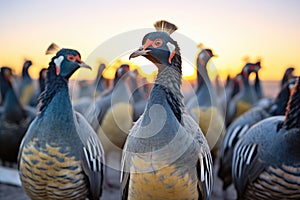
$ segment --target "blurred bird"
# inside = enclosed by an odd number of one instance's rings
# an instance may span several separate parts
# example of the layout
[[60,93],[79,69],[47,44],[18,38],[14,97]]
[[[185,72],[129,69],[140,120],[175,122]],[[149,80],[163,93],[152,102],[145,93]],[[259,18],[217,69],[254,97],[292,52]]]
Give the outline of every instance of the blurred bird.
[[39,73],[38,84],[38,89],[35,90],[34,93],[31,98],[29,104],[32,107],[36,107],[38,105],[38,101],[39,97],[43,91],[44,91],[45,87],[46,74],[47,70],[46,68],[42,68]]
[[237,80],[239,84],[239,92],[230,100],[227,111],[226,112],[226,126],[227,126],[239,116],[251,108],[253,105],[258,99],[258,98],[254,89],[250,84],[249,79],[249,75],[254,72],[256,72],[260,69],[260,65],[255,64],[251,63],[246,63],[246,64],[243,68],[241,73],[237,75]]
[[[100,97],[88,108],[86,116],[87,119],[97,133],[98,136],[103,146],[105,154],[105,158],[106,166],[115,169],[120,169],[120,165],[122,150],[127,137],[127,135],[133,123],[132,119],[133,115],[133,106],[130,100],[131,93],[128,84],[128,80],[131,73],[128,64],[122,64],[116,71],[114,81],[114,86],[112,90],[104,96]],[[110,182],[107,178],[104,183],[106,187],[118,187],[115,183]],[[112,157],[112,153],[116,153],[118,162],[116,164],[113,159],[109,159]],[[109,170],[107,167],[107,172]]]
[[22,72],[22,76],[18,86],[18,94],[19,100],[22,105],[28,105],[34,93],[35,89],[35,87],[32,79],[29,73],[29,69],[32,65],[32,61],[30,60],[26,60],[23,65]]
[[19,173],[23,188],[27,194],[31,199],[86,199],[86,198],[98,200],[102,192],[103,166],[103,150],[95,132],[81,115],[73,110],[69,94],[68,84],[68,80],[73,73],[78,69],[82,67],[87,68],[91,68],[81,61],[81,57],[78,51],[64,48],[57,52],[49,64],[46,82],[46,88],[40,98],[40,102],[38,115],[31,124],[22,142],[19,154]]
[[237,144],[234,150],[232,163],[233,167],[232,171],[233,181],[237,190],[239,199],[300,199],[300,148],[299,150],[300,140],[299,136],[300,132],[300,80],[298,76],[296,81],[296,85],[291,93],[285,116],[270,117],[254,125],[247,133]]
[[0,84],[2,96],[4,97],[4,101],[3,106],[0,110],[0,158],[5,166],[5,162],[9,162],[12,166],[12,163],[16,163],[19,149],[21,142],[30,123],[35,117],[35,110],[27,106],[23,107],[18,100],[18,99],[12,86],[12,80],[13,76],[12,71],[9,67],[2,67],[0,74]]
[[130,91],[133,91],[131,96],[130,99],[133,105],[133,122],[137,121],[144,111],[147,102],[146,99],[146,92],[144,89],[145,85],[143,85],[148,83],[143,83],[143,84],[140,88],[137,82],[138,82],[139,77],[139,74],[137,70],[135,70],[133,71],[134,77],[130,77]]
[[295,84],[295,80],[289,83],[291,84],[285,86],[280,92],[277,97],[272,104],[268,107],[260,107],[256,106],[247,111],[236,119],[228,128],[225,135],[224,139],[222,142],[220,150],[220,164],[218,172],[218,176],[222,179],[223,183],[223,190],[226,190],[228,186],[232,183],[232,173],[231,175],[232,167],[232,162],[233,150],[238,141],[245,135],[251,126],[257,123],[262,120],[272,116],[280,115],[284,115],[290,94],[290,87]]
[[135,124],[131,130],[126,142],[123,152],[122,163],[122,199],[188,199],[208,199],[212,189],[212,160],[208,144],[199,127],[189,115],[184,112],[183,96],[180,90],[182,78],[182,64],[179,46],[169,35],[177,29],[175,25],[165,21],[159,21],[154,24],[157,31],[146,34],[143,39],[141,48],[130,55],[130,58],[143,56],[155,64],[158,69],[158,74],[153,87],[145,110],[143,114]]
[[225,120],[222,111],[222,109],[215,90],[208,75],[207,68],[207,63],[214,55],[211,49],[204,49],[200,51],[197,57],[197,78],[198,86],[196,92],[196,96],[188,102],[186,107],[188,112],[199,125],[205,136],[211,149],[212,155],[214,159],[216,158],[220,145],[225,133]]

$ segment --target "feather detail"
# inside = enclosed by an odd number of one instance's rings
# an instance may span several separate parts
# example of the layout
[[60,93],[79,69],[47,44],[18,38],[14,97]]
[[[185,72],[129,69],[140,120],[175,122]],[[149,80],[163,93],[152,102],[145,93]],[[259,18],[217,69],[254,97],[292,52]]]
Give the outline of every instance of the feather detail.
[[51,54],[55,54],[61,49],[57,44],[53,43],[51,43],[49,47],[47,49],[45,54],[47,55]]
[[158,21],[154,23],[154,28],[155,26],[156,31],[162,31],[168,33],[170,35],[175,31],[178,29],[177,26],[169,22],[164,20],[159,20],[161,21]]
[[287,129],[296,128],[300,128],[300,82],[300,77],[297,77],[295,86],[291,92],[290,97],[286,110],[286,115],[284,123]]

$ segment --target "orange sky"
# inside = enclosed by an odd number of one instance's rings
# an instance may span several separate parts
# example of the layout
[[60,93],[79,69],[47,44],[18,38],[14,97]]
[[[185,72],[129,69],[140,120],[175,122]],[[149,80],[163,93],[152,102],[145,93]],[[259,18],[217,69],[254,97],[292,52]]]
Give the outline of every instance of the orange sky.
[[[47,67],[51,57],[43,54],[50,43],[54,41],[62,47],[74,48],[81,52],[83,60],[87,60],[88,64],[97,69],[100,58],[110,63],[124,55],[140,45],[143,35],[127,40],[120,41],[116,44],[107,46],[107,51],[93,60],[88,59],[95,49],[116,36],[136,29],[153,28],[152,24],[159,19],[166,19],[176,24],[179,28],[177,32],[187,37],[196,43],[202,42],[205,47],[212,48],[219,57],[213,59],[212,63],[223,78],[229,73],[233,75],[240,71],[243,64],[243,57],[249,56],[251,61],[256,61],[257,57],[262,57],[261,78],[265,80],[277,80],[281,78],[285,68],[292,65],[297,69],[295,74],[300,75],[300,25],[300,0],[276,0],[264,2],[258,0],[238,1],[229,0],[225,1],[188,0],[184,1],[175,0],[171,1],[165,1],[153,0],[148,2],[132,1],[115,1],[89,0],[85,1],[73,0],[57,1],[18,0],[14,1],[2,1],[0,8],[0,66],[7,65],[15,69],[16,74],[20,72],[20,68],[25,58],[32,59],[34,64],[29,73],[36,78],[37,72],[43,67]],[[195,55],[190,56],[187,62],[194,64]],[[91,72],[83,72],[93,78],[97,70]],[[137,64],[145,65],[145,61],[133,61]],[[195,45],[191,51],[195,54],[198,50]],[[113,54],[121,48],[120,55]],[[184,41],[178,41],[179,45],[183,45]],[[191,70],[183,70],[187,72]]]

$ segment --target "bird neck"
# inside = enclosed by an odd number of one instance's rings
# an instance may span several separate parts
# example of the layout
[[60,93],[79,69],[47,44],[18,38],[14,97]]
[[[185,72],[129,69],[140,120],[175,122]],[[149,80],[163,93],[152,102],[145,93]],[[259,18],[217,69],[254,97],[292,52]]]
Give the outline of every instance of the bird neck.
[[206,66],[207,62],[203,65],[199,63],[197,65],[197,82],[198,86],[197,90],[198,92],[201,88],[206,87],[212,84],[211,83],[211,82],[209,78]]
[[183,96],[180,89],[182,81],[182,74],[174,68],[170,67],[166,67],[161,71],[159,72],[155,81],[155,84],[158,85],[162,86],[162,87],[167,89],[175,95],[178,99],[178,101],[182,102],[183,98]]
[[22,75],[23,79],[29,79],[30,81],[31,78],[28,71],[29,67],[24,67],[22,71]]
[[263,97],[262,96],[262,90],[260,81],[258,72],[256,72],[255,80],[254,84],[255,88],[255,90],[259,98]]
[[[57,94],[64,95],[59,99],[66,99],[68,105],[71,105],[71,102],[69,94],[68,83],[68,79],[56,75],[54,63],[50,63],[50,67],[48,69],[46,81],[46,85],[45,89],[40,96],[39,103],[40,104],[39,109],[39,113],[43,113],[54,98]],[[66,107],[62,109],[67,109]]]
[[284,121],[284,125],[286,128],[287,129],[296,128],[300,128],[300,85],[299,80],[300,82],[300,77],[298,77],[295,85],[290,95],[290,97],[286,111],[285,119]]
[[165,91],[165,96],[167,101],[174,113],[179,122],[182,123],[182,115],[184,106],[183,101],[183,96],[180,89],[182,80],[182,74],[176,68],[170,67],[165,67],[161,72],[160,70],[155,81],[154,87],[150,95],[150,101],[152,94],[156,92],[154,91],[158,88],[161,89]]

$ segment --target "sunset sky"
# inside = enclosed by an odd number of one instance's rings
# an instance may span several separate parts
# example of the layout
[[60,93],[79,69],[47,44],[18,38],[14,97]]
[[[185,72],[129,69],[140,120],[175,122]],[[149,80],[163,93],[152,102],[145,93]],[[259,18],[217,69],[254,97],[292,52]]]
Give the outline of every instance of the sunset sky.
[[[52,56],[44,54],[50,43],[54,42],[63,47],[77,49],[82,55],[82,59],[87,61],[91,66],[97,69],[100,58],[108,62],[112,62],[111,58],[106,58],[106,55],[99,55],[99,59],[93,60],[88,58],[96,48],[113,38],[123,33],[146,28],[153,29],[153,23],[158,20],[165,19],[175,24],[180,28],[176,32],[187,37],[196,43],[203,43],[205,47],[211,48],[219,56],[211,61],[223,78],[229,73],[233,75],[240,71],[244,63],[243,58],[247,55],[254,63],[259,56],[262,60],[261,78],[265,80],[277,80],[281,78],[286,67],[293,66],[297,69],[295,74],[300,75],[300,0],[282,0],[262,1],[256,0],[238,1],[228,0],[224,1],[218,0],[180,0],[165,1],[157,0],[145,1],[87,0],[83,1],[75,0],[66,0],[62,1],[56,0],[25,0],[16,0],[8,1],[0,0],[0,66],[6,65],[14,68],[16,73],[20,73],[24,58],[32,59],[33,65],[29,73],[36,78],[39,70],[47,66]],[[143,35],[120,42],[112,48],[107,45],[107,54],[114,52],[120,52],[116,48],[120,47],[122,55],[118,55],[113,59],[125,58],[124,47],[129,47],[127,54],[134,47],[138,48],[141,43]],[[197,53],[196,44],[190,52]],[[137,60],[134,64],[140,64]]]

